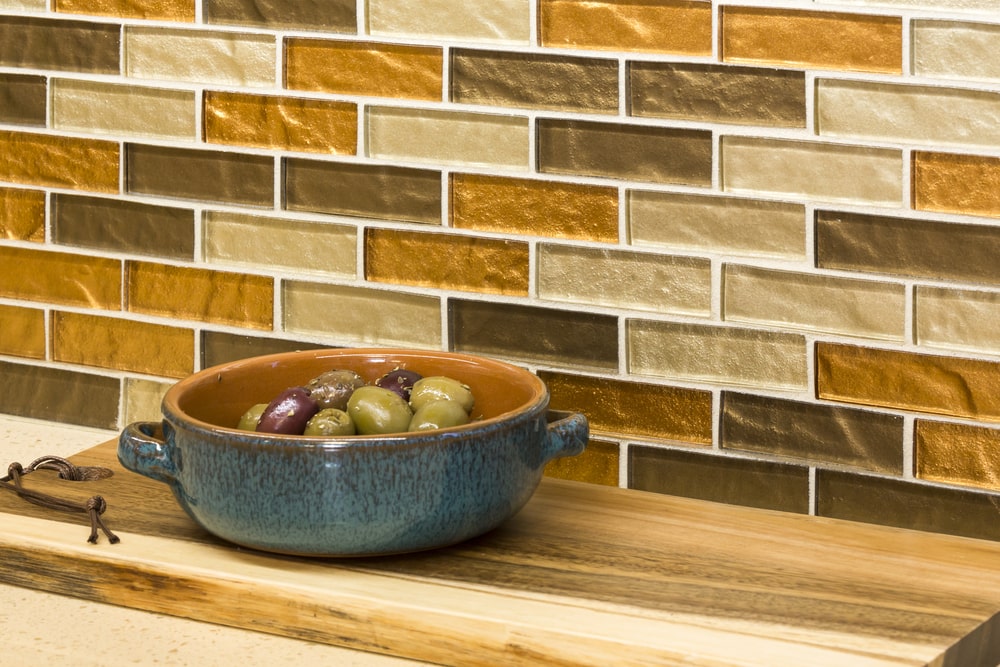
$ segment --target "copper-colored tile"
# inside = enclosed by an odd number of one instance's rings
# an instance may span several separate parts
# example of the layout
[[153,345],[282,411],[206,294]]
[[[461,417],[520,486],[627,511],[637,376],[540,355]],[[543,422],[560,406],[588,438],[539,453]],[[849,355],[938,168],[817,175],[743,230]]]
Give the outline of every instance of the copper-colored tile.
[[917,419],[914,428],[915,451],[914,456],[914,474],[919,478],[931,481],[980,487],[992,491],[1000,491],[1000,429],[983,427],[975,424],[942,422]]
[[297,28],[313,30],[320,26],[324,32],[355,33],[358,27],[356,0],[327,0],[319,2],[315,0],[203,0],[205,22],[212,24],[226,24],[256,26],[271,28]]
[[34,190],[0,187],[0,238],[24,241],[42,242],[45,238],[45,192],[38,190]]
[[0,361],[0,375],[4,380],[0,385],[0,412],[17,416],[103,429],[119,429],[118,416],[120,396],[120,379],[112,377],[50,367],[20,364]]
[[71,14],[78,14],[154,20],[191,22],[195,21],[195,3],[191,0],[51,0],[54,11]]
[[197,138],[196,126],[195,93],[190,91],[59,78],[50,81],[51,99],[51,128],[64,131],[106,135],[178,140],[191,142]]
[[208,330],[201,333],[201,361],[200,365],[202,369],[229,362],[261,355],[331,347],[333,345],[236,333],[213,331]]
[[118,142],[106,141],[54,135],[32,134],[0,129],[0,154],[6,158],[0,162],[0,180],[25,184],[57,187],[114,193],[119,192],[119,166],[120,152]]
[[1000,354],[1000,292],[993,291],[954,289],[917,285],[914,299],[914,325],[917,344],[925,346],[992,354]]
[[163,417],[161,407],[164,394],[175,383],[150,380],[130,377],[126,377],[124,381],[123,394],[123,424],[130,424],[143,421],[159,422]]
[[20,16],[0,16],[0,66],[72,71],[116,75],[120,73],[120,25],[116,23],[103,23]]
[[252,87],[274,87],[276,78],[277,44],[274,34],[207,30],[200,28],[176,28],[139,24],[130,24],[124,26],[124,73],[131,78],[196,82],[200,84],[225,84]]
[[559,458],[551,461],[544,467],[544,475],[550,477],[591,483],[608,486],[619,486],[619,474],[620,444],[613,442],[609,442],[591,439],[583,453],[576,456]]
[[121,264],[119,260],[50,251],[0,246],[0,296],[76,306],[118,310],[121,305]]
[[1000,217],[1000,158],[987,156],[915,151],[912,158],[912,204],[915,209],[994,217]]
[[47,90],[45,77],[33,75],[8,73],[0,73],[0,122],[44,127],[46,123]]
[[450,39],[462,42],[491,42],[528,44],[531,0],[468,0],[458,3],[448,0],[425,0],[415,3],[410,0],[368,0],[366,4],[367,16],[367,27],[370,34],[401,36],[423,39]]
[[0,354],[39,359],[44,359],[46,354],[45,311],[40,309],[0,304]]

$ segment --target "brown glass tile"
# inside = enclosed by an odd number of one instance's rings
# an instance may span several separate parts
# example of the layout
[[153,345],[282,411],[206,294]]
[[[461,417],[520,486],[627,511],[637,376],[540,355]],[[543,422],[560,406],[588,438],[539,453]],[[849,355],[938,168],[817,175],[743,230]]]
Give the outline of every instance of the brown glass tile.
[[214,331],[203,331],[201,335],[201,369],[229,362],[261,355],[325,348],[332,346],[316,343]]
[[60,244],[119,252],[190,260],[194,258],[194,211],[187,209],[147,204],[116,199],[54,194],[52,200],[52,241]]
[[20,364],[0,361],[0,412],[17,416],[105,429],[115,429],[119,427],[118,418],[120,395],[120,380],[112,377],[56,368]]
[[710,186],[712,178],[712,131],[555,119],[539,119],[537,123],[538,139],[538,169],[542,172],[604,177],[691,185]]
[[915,209],[994,217],[1000,217],[1000,158],[984,156],[915,151],[912,157],[912,204]]
[[636,445],[628,446],[628,488],[737,505],[807,514],[809,507],[809,470],[807,466],[722,456],[695,451]]
[[449,301],[448,309],[450,346],[453,351],[476,353],[577,368],[618,370],[618,323],[616,317],[590,313],[511,304],[454,299]]
[[620,445],[616,443],[590,439],[584,452],[576,456],[559,458],[551,461],[544,467],[544,475],[550,477],[591,483],[609,486],[619,486],[619,471]]
[[114,193],[119,192],[119,160],[120,152],[118,142],[0,130],[0,154],[5,157],[0,163],[0,180],[19,183]]
[[122,18],[131,18],[155,20],[193,22],[195,18],[195,3],[191,0],[52,0],[53,9],[58,12],[73,14],[95,15]]
[[46,354],[45,315],[44,310],[17,306],[0,304],[0,354],[39,359],[44,359]]
[[45,195],[44,191],[0,187],[0,238],[13,240],[42,242],[45,238]]
[[117,260],[58,252],[0,246],[0,296],[87,307],[119,310],[121,303],[121,262]]
[[450,96],[452,101],[460,103],[613,114],[618,111],[618,64],[616,60],[466,49],[452,49],[450,64]]
[[274,203],[274,159],[268,156],[135,144],[126,144],[126,188],[129,193],[201,200],[264,207],[271,207]]
[[116,75],[120,73],[120,60],[121,26],[116,23],[103,23],[16,16],[0,16],[0,66],[73,71]]
[[974,486],[994,491],[1000,491],[1000,429],[965,423],[951,423],[917,419],[914,426],[914,473],[918,478],[936,482]]
[[204,0],[203,4],[206,22],[212,24],[225,24],[255,26],[271,28],[299,28],[313,30],[320,29],[325,32],[354,33],[358,28],[356,0]]
[[0,122],[25,125],[46,126],[47,93],[45,76],[0,73]]
[[436,224],[441,224],[441,175],[439,171],[401,167],[319,161],[288,157],[284,163],[284,190],[285,208],[289,210],[329,213],[351,216]]

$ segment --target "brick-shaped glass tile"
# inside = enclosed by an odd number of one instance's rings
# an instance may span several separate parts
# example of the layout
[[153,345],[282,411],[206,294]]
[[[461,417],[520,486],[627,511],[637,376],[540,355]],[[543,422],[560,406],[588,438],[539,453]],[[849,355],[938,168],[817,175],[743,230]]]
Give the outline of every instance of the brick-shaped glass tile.
[[0,8],[5,10],[9,9],[22,10],[34,12],[45,12],[48,8],[48,0],[0,0]]
[[46,354],[45,311],[40,309],[0,304],[0,354],[39,359],[44,359]]
[[115,75],[120,73],[121,26],[116,23],[103,23],[17,16],[0,16],[0,66],[36,69],[58,70]]
[[535,180],[490,175],[452,173],[449,182],[451,223],[454,227],[484,231],[613,243],[618,242],[618,188],[566,182]]
[[175,383],[167,381],[159,381],[130,377],[125,377],[123,385],[123,424],[130,424],[142,421],[159,422],[162,418],[161,404],[166,392]]
[[118,142],[53,135],[33,134],[0,129],[0,154],[5,157],[0,163],[0,180],[17,183],[114,193],[119,192],[119,173],[120,151]]
[[126,144],[126,188],[129,193],[209,201],[270,208],[274,203],[274,159],[268,156],[139,144]]
[[194,371],[194,333],[191,329],[119,318],[57,311],[53,313],[52,330],[52,354],[55,361],[168,377],[183,377]]
[[367,0],[368,32],[373,35],[408,36],[419,38],[448,38],[465,41],[528,44],[530,37],[530,22],[531,0],[468,0],[458,3],[447,0],[422,0],[418,4],[409,0]]
[[723,189],[734,192],[761,192],[830,201],[839,201],[880,206],[900,206],[904,200],[902,180],[903,158],[901,150],[829,143],[748,137],[726,136],[721,139],[721,153]]
[[816,348],[817,395],[820,399],[977,419],[983,421],[1000,421],[1000,395],[996,390],[996,379],[1000,373],[1000,362],[987,360],[915,353],[906,351],[860,347],[820,341]]
[[0,239],[40,242],[45,240],[45,193],[40,190],[35,190],[0,187]]
[[349,216],[434,224],[442,224],[442,177],[440,171],[394,166],[331,162],[287,157],[284,162],[284,205],[288,210],[327,213]]
[[118,310],[121,305],[121,264],[120,260],[50,251],[0,246],[0,295],[12,298],[95,308]]
[[69,14],[79,14],[105,16],[111,17],[184,22],[193,22],[195,18],[195,3],[190,0],[52,0],[53,10]]
[[663,0],[656,2],[623,2],[616,0],[601,0],[594,2],[578,2],[574,0],[540,0],[538,9],[539,41],[545,47],[650,52],[705,56],[712,54],[712,4],[693,0]]
[[709,259],[613,249],[575,246],[546,243],[539,246],[537,260],[538,296],[543,299],[658,312],[669,312],[705,317],[711,315],[711,263]]
[[406,293],[360,287],[314,283],[299,281],[284,281],[282,294],[285,331],[320,337],[334,346],[345,346],[351,344],[411,346],[421,348],[440,349],[442,342],[441,304],[439,298]]
[[610,59],[587,58],[531,53],[454,49],[451,53],[450,70],[450,96],[452,101],[459,103],[612,114],[618,112],[618,62]]
[[125,72],[128,76],[141,79],[170,80],[258,87],[271,87],[276,81],[277,44],[273,35],[131,25],[126,25],[125,30]]
[[920,151],[914,151],[912,159],[912,204],[914,209],[993,217],[1000,217],[1000,157]]
[[1000,429],[965,423],[952,423],[917,419],[914,428],[915,451],[914,456],[914,473],[918,478],[930,481],[973,486],[1000,492]]
[[712,395],[710,391],[621,379],[545,371],[540,371],[539,376],[545,383],[550,393],[552,409],[579,412],[587,415],[589,426],[593,432],[667,440],[675,440],[705,445],[712,444]]
[[256,26],[267,28],[296,28],[313,30],[320,26],[324,32],[355,33],[358,27],[356,0],[203,0],[206,23],[214,24],[224,24]]
[[827,275],[770,269],[727,263],[724,268],[723,318],[728,321],[766,324],[803,330],[828,332],[902,342],[905,334],[906,289],[903,284],[854,279]]
[[[915,75],[927,77],[995,81],[1000,79],[1000,63],[993,56],[1000,47],[1000,25],[959,21],[933,20],[914,20],[911,41],[913,57],[912,69]],[[990,9],[996,9],[991,0],[981,0]]]
[[558,458],[551,461],[544,467],[544,475],[548,477],[585,482],[608,486],[619,486],[619,474],[620,444],[612,442],[590,439],[584,452],[575,456]]
[[537,123],[538,141],[538,170],[544,172],[703,186],[711,186],[712,172],[712,131],[614,123],[556,119],[539,119]]
[[670,63],[634,61],[628,64],[627,79],[629,94],[629,114],[635,116],[778,127],[806,127],[806,88],[804,71],[695,63]]
[[55,129],[89,133],[106,134],[194,141],[196,137],[195,93],[188,91],[65,79],[53,79],[50,84],[52,93],[52,125]]
[[882,273],[894,275],[995,284],[1000,284],[1000,267],[996,260],[1000,251],[1000,229],[994,226],[968,224],[817,210],[815,236],[817,266],[824,268]]
[[211,263],[253,267],[285,268],[295,271],[315,272],[352,278],[357,276],[357,228],[351,225],[247,215],[232,212],[210,211],[205,214],[203,225],[203,248],[205,260]]
[[443,94],[443,50],[437,47],[358,41],[348,41],[295,37],[288,37],[285,43],[285,86],[290,89],[349,95],[440,101]]
[[807,347],[804,335],[731,327],[634,319],[627,322],[627,339],[629,372],[637,374],[692,381],[698,381],[780,389],[804,389],[807,384]]
[[650,191],[630,190],[628,194],[628,231],[631,245],[674,248],[693,251],[792,259],[804,259],[806,252],[806,230],[805,207],[801,204],[709,195],[693,195]]
[[904,425],[901,416],[843,407],[731,392],[723,392],[720,446],[725,449],[748,451],[799,459],[811,464],[836,464],[899,475],[903,473]]
[[696,451],[631,444],[628,448],[628,488],[723,503],[806,514],[809,510],[809,468],[803,465],[723,456]]
[[290,340],[238,333],[211,331],[203,331],[201,335],[201,368],[206,368],[221,364],[257,356],[331,347],[330,345],[294,340]]
[[370,281],[513,296],[527,296],[529,279],[529,247],[527,243],[505,239],[377,228],[368,228],[365,232],[364,254],[365,260],[365,278]]
[[25,125],[46,126],[47,90],[45,77],[25,74],[8,74],[0,73],[0,122]]
[[902,74],[903,26],[901,17],[834,12],[804,11],[779,8],[726,6],[721,8],[721,27],[720,46],[722,59],[727,62],[763,63],[797,67]]
[[0,361],[0,375],[4,380],[0,385],[0,412],[18,416],[103,429],[119,429],[118,416],[120,397],[120,380],[113,377],[50,367],[20,364]]
[[916,337],[917,344],[942,348],[1000,355],[1000,292],[956,289],[917,285],[914,304]]
[[129,261],[126,266],[126,306],[128,311],[181,319],[188,319],[268,330],[273,328],[274,292],[273,279],[269,277],[199,268],[167,265],[149,262]]
[[453,299],[448,304],[450,347],[454,351],[510,358],[567,367],[615,371],[619,366],[618,343],[618,323],[616,317],[579,311],[562,310],[516,304]]

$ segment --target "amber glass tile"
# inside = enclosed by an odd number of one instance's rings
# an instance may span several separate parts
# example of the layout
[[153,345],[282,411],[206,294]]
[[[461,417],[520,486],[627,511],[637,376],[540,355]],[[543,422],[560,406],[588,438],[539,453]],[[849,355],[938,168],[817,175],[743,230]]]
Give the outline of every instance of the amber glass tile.
[[340,94],[440,101],[443,94],[443,49],[436,47],[357,41],[351,41],[290,37],[285,41],[285,86],[290,89]]
[[17,16],[0,16],[0,66],[71,71],[118,75],[120,71],[120,25],[116,23],[102,23]]
[[694,63],[667,63],[635,61],[628,64],[629,114],[635,116],[780,127],[806,127],[806,94],[805,75],[803,71]]
[[538,139],[538,169],[545,173],[570,174],[705,186],[711,185],[712,171],[712,132],[705,130],[685,129],[558,119],[539,119],[537,123]]
[[613,316],[508,303],[498,303],[453,299],[448,304],[450,348],[455,351],[551,364],[567,367],[607,370],[618,370],[618,322]]
[[128,25],[124,27],[125,41],[125,72],[128,76],[143,79],[188,81],[200,83],[220,83],[259,87],[272,87],[276,79],[277,46],[274,35],[201,30],[197,29],[156,27],[140,25]]
[[270,208],[274,203],[274,159],[267,156],[138,144],[126,144],[126,188],[129,193],[221,202]]
[[919,151],[914,151],[912,159],[912,204],[915,209],[994,217],[1000,217],[1000,158],[983,156]]
[[996,379],[1000,370],[1000,362],[851,346],[819,341],[816,351],[817,381],[817,396],[822,399],[979,419],[983,421],[1000,421],[1000,395],[996,390]]
[[914,426],[915,453],[914,458],[914,473],[918,478],[930,481],[973,486],[995,491],[1000,490],[1000,430],[967,423],[950,423],[917,419]]
[[635,445],[628,446],[628,488],[729,504],[800,513],[809,512],[809,467],[786,463],[721,456],[695,451]]
[[53,9],[57,12],[125,18],[191,22],[195,21],[195,2],[191,0],[52,0]]
[[46,354],[45,315],[44,310],[17,306],[0,304],[0,354],[40,359],[44,359]]
[[721,26],[720,46],[722,59],[728,62],[749,62],[812,68],[893,73],[902,74],[903,32],[902,19],[897,16],[889,16],[831,12],[802,11],[778,8],[725,6],[721,8],[720,20]]
[[614,243],[618,241],[618,193],[616,188],[565,182],[534,180],[477,174],[452,173],[449,180],[451,224],[455,227],[485,231]]
[[23,417],[74,424],[101,429],[115,429],[119,427],[118,418],[120,395],[120,382],[118,378],[50,367],[26,365],[0,361],[0,412]]
[[54,79],[50,82],[52,127],[56,129],[93,133],[184,140],[192,141],[196,139],[195,93],[187,91],[66,79]]
[[377,228],[367,228],[364,241],[365,277],[369,281],[516,296],[527,296],[529,279],[529,247],[527,243],[512,240]]
[[55,361],[177,378],[186,376],[194,370],[194,332],[189,329],[126,319],[65,312],[54,312],[52,324],[52,354]]
[[118,310],[121,304],[121,264],[119,260],[50,251],[0,246],[0,296],[79,306]]
[[[995,24],[940,20],[914,20],[911,40],[913,56],[913,73],[920,76],[957,79],[992,80],[1000,79],[1000,64],[994,56],[1000,45],[1000,26]],[[995,8],[991,0],[984,0],[991,10]]]
[[0,239],[41,242],[45,240],[45,195],[44,191],[0,187]]
[[917,344],[950,349],[1000,354],[1000,292],[953,289],[917,285],[914,302],[916,338]]
[[537,373],[550,391],[552,409],[579,412],[587,416],[590,429],[595,432],[618,435],[681,441],[705,445],[712,444],[712,394],[708,391],[635,381],[546,371]]
[[124,379],[123,420],[124,425],[142,421],[149,421],[158,422],[163,418],[161,407],[163,397],[167,390],[172,386],[173,382],[162,382],[137,378],[128,377]]
[[441,175],[439,171],[391,166],[316,161],[296,158],[287,158],[284,163],[284,189],[285,207],[289,210],[328,213],[350,216],[435,224],[440,224],[442,219]]
[[325,32],[354,33],[358,27],[356,0],[203,0],[206,23],[257,26],[271,28],[299,28],[313,30],[320,29]]
[[332,345],[236,333],[213,331],[203,331],[201,335],[201,369],[229,362],[256,356],[294,351],[332,347]]
[[28,184],[117,193],[119,189],[119,146],[117,142],[51,135],[31,134],[0,129],[0,153],[5,159],[0,162],[0,180]]
[[559,458],[551,461],[544,467],[544,475],[549,477],[579,481],[609,486],[619,486],[619,472],[620,444],[613,442],[609,442],[591,439],[583,453],[576,456]]
[[45,126],[46,122],[46,108],[47,93],[45,77],[25,74],[0,73],[0,122],[26,125]]
[[425,0],[415,3],[410,0],[368,0],[366,6],[369,32],[374,35],[411,36],[417,38],[450,38],[462,41],[516,43],[527,44],[529,39],[530,13],[531,0],[468,0],[458,3],[448,0]]

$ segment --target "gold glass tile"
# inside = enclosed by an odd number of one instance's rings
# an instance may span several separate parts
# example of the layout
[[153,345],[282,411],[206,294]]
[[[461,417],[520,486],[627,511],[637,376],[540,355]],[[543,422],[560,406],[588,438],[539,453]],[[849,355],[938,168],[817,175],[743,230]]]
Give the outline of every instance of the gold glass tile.
[[637,246],[664,247],[704,252],[796,259],[804,259],[806,252],[806,230],[805,207],[800,204],[708,195],[691,195],[649,191],[629,190],[628,195],[628,227],[630,243]]
[[289,37],[285,43],[285,86],[290,89],[352,95],[440,101],[443,93],[443,48],[371,42]]
[[917,285],[914,305],[914,323],[917,344],[942,348],[994,354],[1000,354],[1000,292],[979,291],[943,288]]
[[975,359],[923,354],[904,351],[858,347],[820,341],[816,349],[817,397],[821,399],[978,419],[982,421],[1000,421],[1000,395],[996,390],[996,379],[1000,370],[1000,362]]
[[1000,158],[983,156],[922,151],[914,151],[912,159],[912,204],[915,209],[994,217],[1000,217]]
[[388,346],[396,345],[420,348],[440,349],[442,342],[441,302],[438,298],[420,295],[359,287],[292,281],[284,281],[282,293],[285,331],[319,336],[333,346],[346,346],[352,344]]
[[170,21],[193,22],[195,18],[195,3],[191,0],[52,0],[53,9],[58,12],[112,17]]
[[822,200],[898,207],[904,202],[902,186],[903,159],[901,150],[827,143],[747,137],[726,136],[721,139],[722,182],[725,190],[735,192],[763,192]]
[[442,177],[439,171],[391,166],[330,162],[292,158],[284,160],[284,205],[288,210],[327,213],[351,216],[434,224],[442,224]]
[[368,30],[371,35],[388,35],[411,36],[419,38],[453,38],[461,41],[492,42],[527,44],[530,37],[529,29],[531,0],[466,0],[458,4],[450,0],[422,0],[418,4],[408,0],[367,0]]
[[17,306],[0,304],[0,354],[39,359],[44,359],[46,354],[45,315],[44,310]]
[[809,471],[807,466],[724,456],[696,451],[636,445],[629,445],[628,450],[628,488],[736,505],[806,514],[809,510]]
[[42,76],[0,73],[0,122],[25,125],[46,126],[47,96],[46,79]]
[[125,41],[124,54],[126,75],[135,78],[264,87],[274,86],[276,79],[277,46],[273,35],[228,32],[181,28],[151,27],[127,24],[124,28]]
[[559,458],[551,461],[544,467],[544,475],[550,477],[591,483],[608,486],[619,486],[619,469],[620,447],[618,443],[602,441],[591,439],[583,453],[576,456]]
[[540,0],[538,8],[539,41],[543,46],[561,48],[601,49],[624,51],[653,52],[707,56],[712,54],[712,3],[686,0],[661,0],[657,2],[623,2],[619,0],[602,0],[591,2],[578,2],[574,0]]
[[712,270],[708,259],[619,250],[543,243],[538,247],[537,258],[538,296],[543,299],[658,312],[667,312],[706,317],[711,314]]
[[40,242],[45,240],[45,192],[38,190],[34,190],[0,187],[0,239]]
[[801,71],[694,63],[666,63],[634,61],[628,64],[629,113],[634,116],[779,127],[806,127],[806,96],[805,73]]
[[126,265],[126,307],[128,311],[181,319],[190,319],[258,329],[271,330],[273,326],[274,295],[274,280],[269,277],[197,268],[165,265],[148,262],[128,261]]
[[105,250],[112,252],[129,253],[189,260],[194,259],[194,212],[188,209],[146,204],[118,199],[77,196],[57,193],[52,196],[52,241],[60,244]]
[[618,64],[616,60],[549,55],[545,54],[453,49],[450,62],[450,100],[458,103],[547,109],[593,113],[615,114],[618,110]]
[[765,63],[786,66],[902,74],[903,32],[902,19],[897,16],[870,15],[833,12],[801,11],[777,8],[725,6],[721,8],[720,21],[721,26],[720,45],[722,59],[727,62]]
[[780,389],[804,389],[807,385],[807,343],[802,335],[731,327],[631,319],[626,324],[629,372],[637,374],[677,379]]
[[0,246],[0,296],[77,306],[118,310],[121,305],[121,264],[120,260],[49,251]]
[[143,421],[159,422],[163,417],[161,407],[163,396],[173,383],[126,377],[124,381],[124,414],[123,423],[128,424]]
[[101,23],[18,16],[0,16],[0,66],[72,71],[116,75],[120,73],[120,25],[116,23]]
[[126,144],[126,188],[129,193],[212,201],[270,208],[274,203],[274,159],[268,156],[139,144]]
[[834,464],[899,475],[903,474],[904,425],[902,417],[883,413],[723,391],[720,445],[723,449],[747,451],[799,459],[808,464]]
[[477,174],[452,173],[449,180],[451,224],[455,227],[484,231],[616,243],[618,239],[618,193],[616,188],[564,182],[533,180]]
[[118,378],[56,368],[0,361],[0,375],[4,380],[0,385],[0,412],[22,417],[74,424],[101,429],[119,429],[118,416],[120,396],[120,382]]
[[823,268],[873,272],[916,277],[1000,284],[1000,267],[996,260],[1000,251],[1000,229],[992,226],[955,223],[829,211],[816,211],[816,266]]
[[608,370],[615,371],[618,367],[618,323],[616,317],[591,313],[513,304],[451,299],[448,306],[450,348],[455,351],[583,369]]
[[[1000,46],[1000,25],[995,24],[937,20],[918,20],[913,21],[911,42],[913,55],[912,73],[921,76],[955,79],[966,79],[992,81],[1000,78],[1000,64],[994,56]],[[992,10],[996,7],[992,0],[981,0]]]
[[930,481],[973,486],[995,491],[1000,489],[1000,430],[966,423],[950,423],[917,419],[914,426],[915,453],[914,458],[914,473],[918,478]]
[[194,371],[194,333],[189,329],[118,318],[66,312],[54,312],[52,322],[52,354],[55,361],[176,378],[184,377]]
[[0,129],[0,154],[5,157],[0,163],[0,180],[19,183],[115,193],[119,192],[119,146],[117,142],[51,135],[32,134]]
[[906,288],[902,283],[889,283],[730,264],[724,266],[723,318],[728,321],[766,324],[809,331],[817,331],[903,342],[905,334]]
[[365,260],[365,279],[370,281],[513,296],[527,296],[529,277],[529,247],[527,243],[512,240],[377,228],[367,228],[365,232],[364,252]]
[[590,428],[593,432],[618,435],[681,441],[703,445],[712,445],[712,395],[709,391],[612,378],[542,371],[537,374],[545,383],[550,393],[550,405],[552,409],[579,412],[587,416]]
[[538,169],[543,172],[626,179],[701,186],[710,186],[712,177],[712,131],[557,119],[539,119],[537,123],[538,141]]
[[192,91],[166,89],[57,78],[51,81],[52,111],[52,127],[56,129],[98,134],[106,134],[194,141],[196,137],[195,96]]
[[201,331],[201,369],[224,363],[261,355],[333,347],[325,344],[248,335],[244,333],[236,333],[213,331]]
[[271,28],[299,28],[313,30],[320,29],[325,32],[356,33],[358,26],[356,0],[203,0],[206,23],[257,26]]
[[314,272],[351,278],[357,277],[357,229],[351,225],[246,215],[232,212],[210,211],[205,214],[203,225],[203,248],[205,260],[211,263],[253,267],[285,268],[295,271]]

